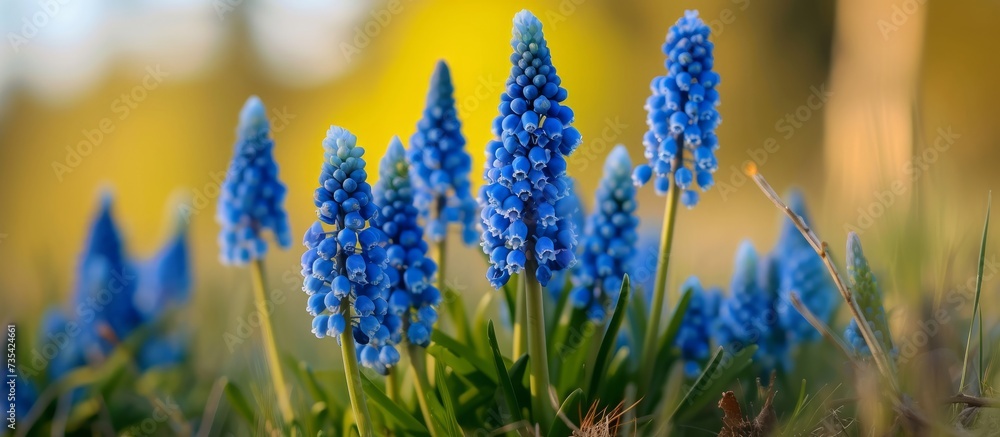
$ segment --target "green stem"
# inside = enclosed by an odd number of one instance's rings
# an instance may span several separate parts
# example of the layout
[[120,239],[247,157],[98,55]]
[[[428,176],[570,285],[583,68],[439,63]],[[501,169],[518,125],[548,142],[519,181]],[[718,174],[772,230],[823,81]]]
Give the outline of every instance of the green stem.
[[[470,334],[470,327],[469,327],[462,301],[458,297],[455,291],[448,287],[446,271],[447,261],[448,233],[446,232],[441,240],[436,243],[435,260],[438,268],[437,273],[437,287],[443,297],[444,295],[443,303],[454,326],[457,339],[463,342],[467,342]],[[437,219],[440,219],[446,202],[442,199],[438,199],[436,202]]]
[[527,311],[525,295],[526,285],[526,275],[522,275],[518,281],[518,289],[515,295],[516,314],[513,323],[513,330],[512,334],[513,340],[513,359],[519,359],[525,352],[528,341],[525,327],[525,323],[527,316]]
[[[394,404],[401,405],[401,400],[399,397],[399,389],[397,385],[396,369],[399,367],[394,367],[396,368],[390,369],[386,375],[385,383],[386,387],[386,395]],[[386,435],[394,435],[392,428],[387,423],[385,428]]]
[[386,394],[389,399],[395,403],[400,403],[400,402],[396,378],[396,374],[395,369],[391,369],[386,376]]
[[531,368],[530,386],[532,394],[532,407],[535,421],[541,425],[542,429],[548,429],[554,416],[554,412],[549,397],[549,390],[550,382],[549,377],[548,356],[546,344],[543,302],[541,287],[535,276],[535,271],[537,267],[536,261],[532,259],[527,262],[525,268],[526,272],[525,299],[528,345]]
[[[663,227],[661,234],[660,250],[657,262],[657,270],[649,321],[645,335],[643,347],[639,352],[647,357],[643,362],[640,381],[649,381],[653,373],[656,353],[655,348],[659,335],[659,326],[662,315],[670,257],[679,192],[676,185],[672,185],[668,193],[665,209]],[[646,389],[658,389],[652,387]]]
[[250,266],[251,274],[256,306],[261,315],[261,329],[265,352],[270,370],[279,408],[286,425],[294,423],[294,415],[279,359],[278,352],[271,323],[271,316],[265,292],[265,283],[263,259],[256,259]]
[[427,401],[427,396],[431,391],[430,383],[427,378],[427,375],[424,351],[421,347],[412,344],[408,344],[408,353],[411,365],[410,368],[411,374],[415,381],[415,387],[417,394],[417,400],[427,428],[429,430],[432,437],[436,437],[436,425],[431,414]]
[[[362,388],[361,376],[358,363],[355,342],[352,329],[349,325],[340,335],[342,357],[344,364],[349,396],[355,420],[361,437],[373,437],[372,422]],[[345,297],[341,302],[341,312],[349,322],[353,317],[350,299]]]

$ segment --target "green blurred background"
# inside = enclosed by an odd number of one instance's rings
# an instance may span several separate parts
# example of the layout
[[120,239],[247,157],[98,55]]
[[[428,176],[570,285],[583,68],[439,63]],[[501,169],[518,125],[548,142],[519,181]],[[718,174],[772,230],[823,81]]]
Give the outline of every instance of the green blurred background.
[[[221,332],[231,332],[251,309],[248,272],[217,263],[215,189],[231,155],[238,110],[249,95],[258,94],[271,111],[279,173],[290,189],[286,205],[297,236],[315,219],[312,198],[322,155],[320,143],[331,123],[353,131],[374,163],[395,134],[406,143],[416,127],[435,60],[446,59],[451,67],[464,131],[477,175],[507,72],[511,19],[523,7],[539,15],[584,140],[569,168],[589,206],[605,154],[616,142],[627,145],[636,163],[641,159],[648,82],[664,72],[661,46],[666,30],[687,9],[697,8],[713,30],[722,96],[718,185],[703,195],[699,207],[679,214],[671,276],[673,285],[694,273],[710,284],[727,285],[735,248],[744,237],[768,251],[778,230],[779,214],[750,182],[740,182],[738,167],[752,157],[779,192],[795,185],[805,189],[817,230],[840,258],[848,223],[862,231],[891,303],[913,295],[933,296],[973,275],[987,191],[1000,181],[1000,126],[992,109],[1000,99],[1000,63],[992,53],[999,38],[1000,2],[989,0],[880,0],[524,1],[276,1],[254,0],[87,2],[21,0],[0,4],[0,28],[7,36],[0,57],[0,317],[33,326],[43,308],[65,302],[74,285],[73,271],[101,190],[113,192],[116,214],[133,257],[146,258],[167,238],[177,206],[192,207],[191,228],[196,284],[188,317],[196,332],[202,364],[226,355]],[[268,260],[272,286],[289,297],[277,310],[279,344],[300,357],[334,357],[335,343],[312,338],[297,275],[300,249],[272,250]],[[477,246],[461,250],[454,241],[448,268],[471,308],[489,290]],[[657,239],[663,200],[646,188],[639,203],[647,239]],[[66,155],[102,127],[108,132],[78,161]],[[961,136],[931,153],[940,128]],[[49,18],[31,34],[28,23],[41,12]],[[986,296],[994,296],[998,283],[985,283]],[[889,200],[881,193],[902,186]],[[826,102],[810,96],[831,92]],[[163,80],[148,75],[159,68]]]

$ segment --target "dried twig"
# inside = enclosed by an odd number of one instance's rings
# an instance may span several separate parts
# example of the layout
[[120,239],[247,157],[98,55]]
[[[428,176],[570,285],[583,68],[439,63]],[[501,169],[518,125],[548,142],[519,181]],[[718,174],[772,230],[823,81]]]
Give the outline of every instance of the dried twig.
[[900,402],[899,389],[892,363],[882,345],[876,338],[863,313],[858,306],[852,292],[846,285],[832,261],[829,252],[827,244],[818,238],[805,222],[803,218],[790,209],[757,170],[756,165],[751,162],[744,169],[745,173],[755,182],[765,195],[781,210],[788,216],[820,257],[827,268],[834,282],[851,311],[866,342],[872,352],[872,356],[879,370],[888,381],[896,397],[895,401]]
[[797,292],[791,292],[790,297],[791,303],[808,322],[826,339],[838,348],[852,364],[857,365],[856,356],[838,336],[831,331],[830,327],[818,319],[802,302]]
[[207,437],[210,435],[214,420],[217,413],[219,404],[225,388],[229,380],[225,377],[220,377],[213,386],[209,395],[199,428],[197,433],[198,437]]
[[970,407],[985,408],[1000,408],[1000,400],[996,399],[972,396],[961,393],[945,399],[945,403],[954,404],[964,404]]

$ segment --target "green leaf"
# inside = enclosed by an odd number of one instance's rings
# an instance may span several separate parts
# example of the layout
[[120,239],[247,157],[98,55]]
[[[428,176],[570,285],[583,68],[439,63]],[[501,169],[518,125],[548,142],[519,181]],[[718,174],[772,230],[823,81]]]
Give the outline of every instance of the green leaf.
[[[646,306],[644,291],[638,287],[634,287],[636,291],[630,300],[630,305],[628,321],[629,322],[630,334],[632,344],[642,344],[642,338],[646,331],[648,323],[648,310]],[[634,363],[638,364],[639,360],[638,354],[631,359]]]
[[[475,312],[473,324],[474,330],[471,332],[479,333],[487,331],[487,322],[491,322],[490,313],[492,309],[492,302],[495,294],[491,292],[483,295],[479,302]],[[484,355],[490,355],[493,353],[489,350],[489,346],[477,341],[474,343],[480,353]]]
[[447,383],[447,377],[443,363],[438,360],[435,365],[436,369],[436,377],[437,387],[443,401],[445,413],[445,424],[449,436],[461,437],[462,433],[457,421],[457,417],[454,402]]
[[753,356],[758,349],[758,345],[750,345],[735,354],[728,360],[726,365],[722,365],[723,358],[727,352],[720,346],[707,366],[673,411],[667,418],[668,422],[675,418],[685,418],[690,414],[697,411],[712,399],[716,398],[736,377],[741,372],[751,364]]
[[452,350],[440,344],[433,343],[426,348],[428,354],[445,363],[448,367],[452,368],[455,373],[474,385],[495,385],[487,375],[469,360],[457,354]]
[[444,302],[451,316],[451,321],[456,331],[458,338],[467,342],[470,330],[468,319],[466,314],[465,305],[461,295],[450,287],[446,287],[445,290],[441,290],[444,294]]
[[791,420],[793,421],[797,418],[804,408],[809,398],[806,392],[806,380],[802,378],[802,380],[798,397],[796,404],[794,408]]
[[224,383],[226,396],[232,406],[248,424],[253,428],[256,424],[255,415],[252,408],[240,389],[235,385],[226,380]]
[[611,400],[624,399],[625,387],[629,384],[630,370],[629,366],[630,350],[627,346],[617,350],[608,367],[606,382],[602,385],[603,389],[599,392],[600,394],[599,398],[591,398],[594,402],[600,399]]
[[552,344],[553,357],[550,361],[550,365],[554,363],[557,370],[558,378],[556,385],[560,394],[567,393],[581,385],[580,380],[584,380],[588,354],[601,327],[587,318],[582,309],[570,307],[570,321],[566,324],[568,328],[563,339]]
[[[432,335],[432,341],[449,350],[457,357],[472,366],[478,372],[486,376],[495,386],[497,383],[497,376],[491,364],[477,353],[475,349],[469,347],[463,344],[439,330],[435,330]],[[450,365],[448,365],[457,371],[459,370]],[[431,348],[428,348],[429,353]]]
[[528,366],[528,355],[524,354],[511,366],[508,372],[515,391],[516,398],[519,405],[525,405],[530,411],[530,386],[527,378]]
[[681,326],[684,316],[692,298],[693,293],[693,289],[689,287],[684,290],[680,299],[667,325],[667,328],[660,342],[660,346],[658,350],[658,358],[669,355]]
[[477,420],[474,413],[477,409],[494,405],[495,401],[496,390],[484,390],[477,387],[469,387],[466,391],[457,397],[456,414],[461,423],[469,423],[468,419]]
[[[681,296],[667,324],[667,328],[660,340],[656,354],[655,369],[668,369],[674,359],[674,343],[687,310],[693,295],[693,289],[687,286],[683,291]],[[645,391],[649,397],[648,404],[651,408],[658,404],[662,395],[662,390],[660,390],[665,384],[668,372],[655,372],[650,383],[645,390],[640,390],[640,392]]]
[[989,219],[991,208],[991,192],[988,197],[988,202],[985,222],[981,240],[976,282],[976,289],[973,312],[963,362],[962,374],[959,391],[964,391],[973,334],[975,328],[978,314],[979,322],[979,382],[981,387],[985,387],[983,357],[986,353],[983,347],[983,341],[982,320],[980,304],[985,259],[985,255],[989,224]]
[[576,420],[580,420],[581,405],[585,398],[584,394],[582,389],[578,388],[570,393],[560,407],[555,419],[546,436],[568,436],[572,434],[572,430],[566,421],[573,421],[575,416]]
[[499,349],[492,319],[488,323],[488,338],[494,359],[494,363],[499,379],[499,384],[503,394],[508,409],[514,422],[521,421],[521,409],[516,396],[515,391],[502,356]]
[[[566,283],[562,284],[564,292],[560,293],[558,299],[553,307],[553,312],[547,327],[547,334],[548,338],[553,338],[554,333],[559,321],[567,306],[570,286],[570,275],[566,275]],[[551,296],[551,293],[546,293],[546,295]]]
[[362,388],[368,401],[378,407],[385,415],[386,419],[406,431],[423,435],[429,435],[427,428],[393,401],[389,399],[367,375],[361,373]]
[[617,342],[618,333],[626,314],[628,306],[630,291],[630,283],[629,276],[625,273],[623,279],[615,309],[609,323],[602,342],[599,348],[598,353],[591,370],[591,375],[590,384],[588,388],[588,398],[593,400],[595,395],[600,388],[600,384],[611,353]]

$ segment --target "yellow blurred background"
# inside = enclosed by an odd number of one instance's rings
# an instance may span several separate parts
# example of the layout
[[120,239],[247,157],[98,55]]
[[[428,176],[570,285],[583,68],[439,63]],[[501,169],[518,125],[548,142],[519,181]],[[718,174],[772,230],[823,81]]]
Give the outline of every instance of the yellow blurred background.
[[[1000,99],[1000,61],[993,55],[999,36],[1000,2],[980,0],[929,2],[922,0],[713,0],[664,2],[659,0],[457,1],[394,0],[389,2],[292,0],[132,1],[15,0],[0,4],[0,28],[6,36],[0,55],[0,317],[31,324],[46,306],[65,301],[73,286],[73,272],[101,190],[113,192],[115,212],[133,258],[149,257],[169,234],[174,209],[181,203],[194,206],[191,224],[196,283],[192,313],[196,325],[209,318],[231,330],[250,301],[247,273],[217,263],[214,189],[231,156],[238,110],[249,95],[259,95],[271,112],[280,176],[290,188],[286,204],[296,236],[314,220],[312,200],[322,154],[320,143],[329,124],[344,126],[358,136],[370,163],[377,161],[393,134],[407,142],[419,119],[434,61],[444,58],[451,66],[461,120],[477,177],[508,68],[511,17],[524,7],[538,14],[585,141],[570,164],[585,204],[590,205],[605,153],[616,143],[624,143],[639,163],[649,79],[664,73],[661,45],[667,30],[686,9],[697,8],[713,30],[722,95],[718,183],[693,210],[680,212],[671,276],[675,284],[694,273],[710,284],[727,285],[734,251],[741,240],[750,237],[760,251],[770,250],[780,222],[778,212],[736,169],[751,158],[780,192],[794,185],[804,188],[817,230],[841,258],[847,224],[860,229],[890,300],[909,292],[897,277],[907,262],[923,284],[916,294],[939,292],[973,273],[988,190],[1000,183],[1000,126],[992,109]],[[279,306],[279,336],[312,345],[297,278],[299,246],[283,252],[273,247],[268,262],[274,288],[288,291],[291,305]],[[449,264],[471,307],[488,288],[476,246],[462,251],[455,244]],[[641,189],[640,211],[650,239],[656,239],[664,199]],[[913,235],[927,237],[920,259],[905,258]],[[953,141],[931,153],[939,132],[951,130]],[[920,217],[915,234],[900,235],[908,217]],[[203,347],[221,346],[221,337],[208,332]],[[883,192],[900,187],[889,202]],[[986,282],[987,294],[999,284]]]

